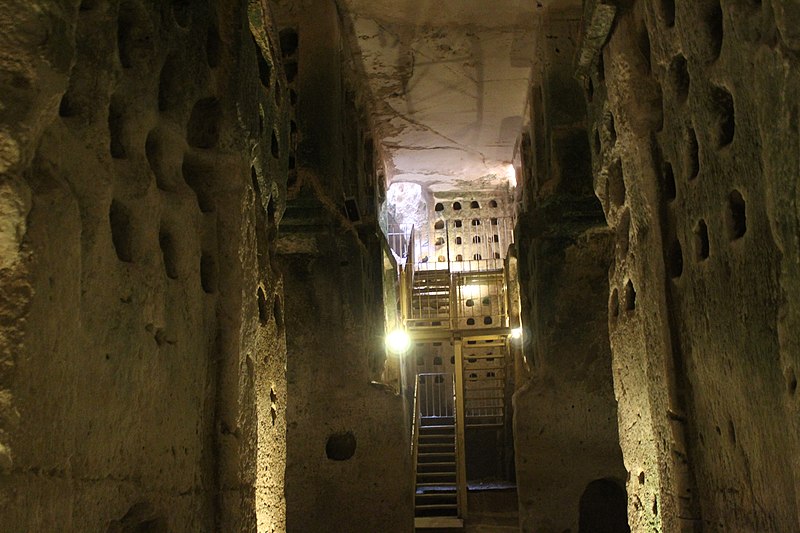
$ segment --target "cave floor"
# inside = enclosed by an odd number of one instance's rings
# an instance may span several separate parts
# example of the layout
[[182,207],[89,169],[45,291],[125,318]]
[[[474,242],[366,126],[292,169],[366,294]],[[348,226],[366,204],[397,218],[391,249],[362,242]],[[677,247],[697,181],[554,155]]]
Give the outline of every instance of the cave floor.
[[416,532],[435,533],[492,533],[519,532],[519,522],[517,492],[514,486],[506,483],[474,484],[470,483],[469,487],[468,500],[469,513],[463,529],[417,529]]

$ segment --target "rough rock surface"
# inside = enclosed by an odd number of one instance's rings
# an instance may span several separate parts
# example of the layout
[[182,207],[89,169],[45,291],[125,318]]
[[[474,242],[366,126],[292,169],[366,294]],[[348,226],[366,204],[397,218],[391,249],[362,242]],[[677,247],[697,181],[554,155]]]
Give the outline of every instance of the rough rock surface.
[[529,106],[530,114],[519,148],[517,164],[520,178],[516,196],[521,205],[516,232],[522,322],[525,337],[516,379],[518,388],[514,396],[514,442],[521,532],[560,533],[567,531],[625,531],[625,472],[619,446],[606,315],[607,268],[613,249],[613,233],[608,229],[593,189],[587,132],[588,124],[580,86],[573,76],[573,59],[580,26],[580,11],[546,11],[541,22],[549,31],[537,40],[537,63],[532,78]]
[[291,30],[299,37],[296,53],[297,75],[293,83],[299,95],[296,117],[298,136],[296,148],[298,182],[292,189],[276,248],[285,280],[288,363],[287,446],[286,480],[287,530],[301,532],[405,532],[413,530],[413,494],[409,434],[402,398],[390,387],[378,382],[385,368],[383,267],[386,250],[374,207],[383,191],[373,162],[375,156],[363,101],[363,91],[354,72],[341,66],[349,64],[345,27],[333,2],[276,2],[276,16],[284,36]]
[[490,9],[480,3],[451,0],[440,2],[347,0],[341,4],[352,20],[357,51],[374,100],[372,113],[391,179],[419,183],[432,191],[492,189],[505,182],[504,168],[512,158],[514,144],[522,124],[522,114],[532,54],[534,3],[505,0],[494,1]]
[[610,270],[609,318],[622,451],[628,472],[629,521],[634,531],[797,531],[800,520],[800,479],[797,378],[798,276],[798,98],[800,70],[797,58],[799,13],[789,2],[714,0],[683,2],[639,2],[619,11],[607,44],[596,61],[587,89],[592,117],[596,190],[617,237],[615,259]]
[[281,209],[287,162],[286,150],[270,151],[271,142],[283,147],[289,132],[285,109],[279,105],[281,70],[275,64],[269,16],[257,2],[154,2],[97,0],[25,1],[8,2],[0,16],[0,289],[0,523],[5,531],[256,531],[283,530],[286,384],[280,279],[270,266],[269,231]]

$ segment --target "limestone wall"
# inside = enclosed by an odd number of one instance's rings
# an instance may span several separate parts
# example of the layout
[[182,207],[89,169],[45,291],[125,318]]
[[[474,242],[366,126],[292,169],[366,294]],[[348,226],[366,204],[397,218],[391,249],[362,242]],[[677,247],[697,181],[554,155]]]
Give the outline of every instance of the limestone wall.
[[383,373],[385,357],[384,339],[383,244],[376,209],[382,184],[377,181],[379,161],[375,156],[363,93],[350,63],[347,25],[332,2],[294,2],[274,1],[281,32],[291,28],[297,35],[297,48],[291,59],[296,65],[297,172],[276,247],[285,279],[288,389],[286,490],[288,531],[304,532],[331,531],[352,533],[407,532],[413,529],[413,476],[403,400],[392,387],[376,382]]
[[781,1],[704,0],[693,2],[657,1],[636,3],[617,12],[611,35],[595,64],[586,88],[593,122],[595,188],[616,235],[615,256],[609,274],[608,318],[614,362],[615,391],[619,404],[620,439],[628,472],[629,517],[634,531],[797,531],[800,489],[797,375],[798,275],[797,221],[798,161],[799,16],[796,9]]
[[529,117],[519,145],[517,198],[520,210],[515,231],[524,343],[517,366],[516,384],[519,388],[514,397],[514,441],[521,530],[525,532],[560,533],[567,531],[625,531],[624,471],[619,447],[606,316],[607,270],[613,248],[613,236],[603,220],[602,210],[593,192],[587,131],[588,125],[580,87],[572,73],[581,13],[546,11],[539,22],[548,28],[538,39],[529,100]]
[[0,523],[6,531],[279,531],[284,529],[283,467],[285,459],[285,351],[281,281],[270,265],[269,241],[284,204],[288,130],[282,71],[273,59],[275,42],[268,30],[270,19],[257,2],[160,2],[100,0],[10,1],[0,19],[0,295]]

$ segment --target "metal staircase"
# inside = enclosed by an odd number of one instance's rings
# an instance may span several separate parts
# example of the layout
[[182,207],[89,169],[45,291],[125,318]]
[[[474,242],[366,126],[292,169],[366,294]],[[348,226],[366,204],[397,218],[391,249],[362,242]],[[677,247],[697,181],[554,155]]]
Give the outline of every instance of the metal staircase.
[[404,360],[409,376],[416,376],[412,441],[415,495],[415,525],[416,529],[461,528],[467,514],[466,431],[502,430],[506,426],[508,395],[506,379],[509,372],[508,341],[511,331],[504,250],[507,242],[511,242],[510,224],[502,225],[493,218],[485,221],[474,219],[468,229],[457,220],[435,225],[437,233],[410,231],[398,232],[394,249],[397,256],[406,259],[400,265],[398,310],[412,342],[412,353]]
[[415,416],[414,420],[413,451],[415,470],[415,528],[463,527],[461,516],[466,492],[460,489],[463,485],[463,471],[460,474],[458,437],[454,375],[446,373],[425,373],[417,375],[414,400]]
[[416,473],[415,517],[457,517],[458,511],[455,429],[454,416],[429,419],[424,419],[420,427]]

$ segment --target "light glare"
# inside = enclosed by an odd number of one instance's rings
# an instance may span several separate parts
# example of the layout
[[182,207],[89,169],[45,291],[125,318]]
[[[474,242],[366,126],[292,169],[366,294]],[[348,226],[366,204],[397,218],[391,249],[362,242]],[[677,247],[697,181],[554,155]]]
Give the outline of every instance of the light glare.
[[477,285],[463,285],[461,291],[462,297],[469,298],[473,298],[481,295],[481,286]]
[[511,164],[506,165],[506,173],[508,181],[511,187],[517,187],[516,171],[515,167]]
[[396,329],[388,334],[386,338],[386,346],[389,351],[397,354],[401,354],[406,352],[410,348],[411,340],[408,334],[404,330]]
[[511,338],[516,340],[522,338],[523,334],[523,328],[520,327],[512,329],[511,334]]

